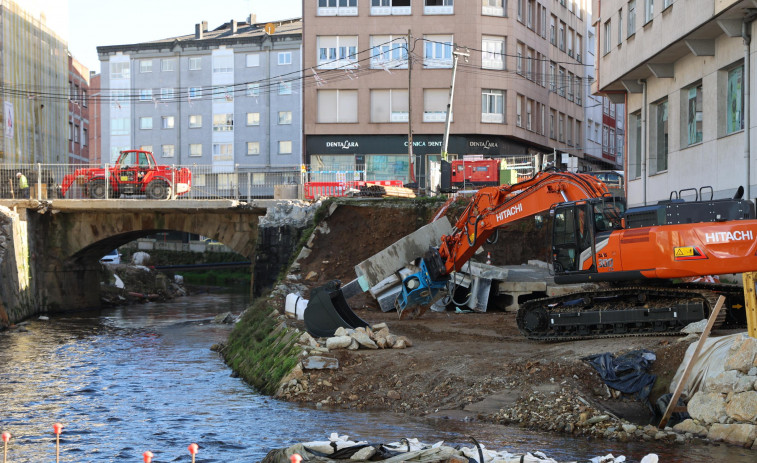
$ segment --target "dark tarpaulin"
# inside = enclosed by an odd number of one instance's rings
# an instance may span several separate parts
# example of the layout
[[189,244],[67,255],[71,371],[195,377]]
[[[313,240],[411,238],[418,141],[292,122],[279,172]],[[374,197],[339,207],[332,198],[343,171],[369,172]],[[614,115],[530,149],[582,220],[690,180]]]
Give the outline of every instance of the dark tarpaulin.
[[635,394],[638,398],[643,400],[647,399],[656,380],[656,375],[647,374],[647,370],[656,358],[654,353],[645,349],[640,349],[615,357],[611,352],[584,357],[583,359],[595,368],[607,386],[627,394]]

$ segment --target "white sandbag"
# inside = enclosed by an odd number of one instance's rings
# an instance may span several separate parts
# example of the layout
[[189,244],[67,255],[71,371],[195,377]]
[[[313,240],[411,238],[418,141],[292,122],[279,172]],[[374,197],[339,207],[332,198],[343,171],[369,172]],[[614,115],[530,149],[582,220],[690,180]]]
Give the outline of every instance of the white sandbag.
[[304,320],[304,313],[308,303],[308,300],[303,298],[297,294],[291,293],[287,295],[285,305],[285,313],[288,317],[292,318],[296,318],[298,320]]
[[132,256],[132,264],[138,265],[145,266],[149,265],[150,261],[150,255],[143,251],[137,251]]
[[[741,333],[719,337],[711,337],[706,339],[700,353],[682,390],[681,397],[685,402],[703,387],[706,379],[715,377],[724,372],[724,367],[730,348],[736,339]],[[670,392],[673,393],[679,381],[697,346],[697,342],[690,344],[687,350],[683,360],[670,384]]]

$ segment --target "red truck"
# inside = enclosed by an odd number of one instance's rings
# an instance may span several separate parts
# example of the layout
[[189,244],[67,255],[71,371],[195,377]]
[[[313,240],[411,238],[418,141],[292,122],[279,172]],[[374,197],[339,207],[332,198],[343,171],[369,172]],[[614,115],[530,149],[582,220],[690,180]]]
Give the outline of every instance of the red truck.
[[103,167],[87,167],[76,169],[74,173],[65,175],[61,184],[59,194],[63,199],[75,183],[83,186],[85,196],[94,199],[117,198],[123,195],[144,195],[149,199],[168,199],[172,197],[188,193],[191,188],[191,171],[187,168],[176,169],[171,167],[157,164],[151,152],[142,150],[126,150],[121,152],[114,165],[108,167],[107,173]]

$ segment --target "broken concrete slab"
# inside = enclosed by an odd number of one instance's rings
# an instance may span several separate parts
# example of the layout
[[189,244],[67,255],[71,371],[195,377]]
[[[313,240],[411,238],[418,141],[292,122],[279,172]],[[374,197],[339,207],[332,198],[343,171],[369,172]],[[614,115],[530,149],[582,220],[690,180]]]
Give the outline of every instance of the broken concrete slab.
[[451,234],[452,230],[451,224],[446,217],[442,218],[424,226],[394,243],[378,253],[355,266],[355,271],[361,286],[365,292],[415,259],[423,256],[430,246],[439,245],[441,236]]
[[302,368],[306,370],[309,369],[315,369],[319,370],[324,369],[339,369],[339,363],[337,359],[332,357],[316,356],[315,355],[307,357],[302,360]]

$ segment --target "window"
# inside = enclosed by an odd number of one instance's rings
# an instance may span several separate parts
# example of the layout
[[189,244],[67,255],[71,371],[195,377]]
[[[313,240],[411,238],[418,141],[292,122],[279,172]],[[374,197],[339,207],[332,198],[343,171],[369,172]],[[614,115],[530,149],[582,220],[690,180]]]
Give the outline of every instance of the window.
[[529,99],[527,99],[526,104],[526,129],[528,130],[532,130],[532,122],[533,104],[533,100]]
[[370,94],[371,100],[371,123],[408,122],[409,110],[408,91],[405,89],[387,89],[385,90],[371,90]]
[[213,162],[226,161],[233,161],[233,143],[213,143],[212,148]]
[[556,92],[557,90],[556,66],[555,62],[550,61],[550,65],[549,78],[550,82],[549,83],[551,92]]
[[454,14],[454,0],[424,0],[424,14]]
[[318,60],[318,67],[323,69],[346,68],[353,68],[357,66],[357,58],[358,36],[317,36]]
[[[127,118],[115,118],[111,120],[111,135],[128,135],[130,130],[130,120]],[[69,139],[72,139],[73,135],[73,128],[71,124],[71,131]]]
[[197,157],[202,156],[202,146],[201,142],[196,144],[189,144],[189,156],[192,157]]
[[147,130],[152,129],[153,127],[153,118],[151,117],[140,117],[140,129]]
[[171,144],[165,144],[167,145],[162,145],[162,157],[174,157],[175,153],[175,145]]
[[371,0],[371,15],[411,15],[411,0]]
[[225,113],[221,114],[213,114],[213,131],[218,131],[222,132],[229,131],[233,131],[233,114],[229,113]]
[[742,130],[744,128],[743,115],[744,99],[743,88],[743,65],[728,72],[726,107],[726,133],[729,134]]
[[292,83],[291,81],[287,81],[285,82],[280,82],[278,86],[278,94],[281,95],[291,95],[292,93]]
[[556,16],[552,15],[550,19],[550,42],[552,45],[556,45]]
[[524,46],[522,42],[518,42],[516,46],[516,70],[517,74],[522,75],[523,75],[523,50]]
[[575,101],[577,105],[582,105],[582,99],[583,91],[582,80],[580,77],[576,77],[575,80]]
[[292,124],[292,112],[290,111],[279,111],[278,114],[278,124],[281,125],[288,125]]
[[247,142],[247,155],[256,155],[260,154],[260,143],[258,142]]
[[667,170],[668,152],[669,145],[668,144],[669,129],[668,124],[668,102],[667,99],[652,106],[655,113],[655,122],[654,151],[654,159],[650,159],[650,167],[651,173],[655,173]]
[[560,50],[565,51],[566,43],[566,27],[565,23],[561,21],[559,24],[558,47]]
[[568,79],[566,84],[567,90],[567,98],[570,102],[574,100],[573,94],[574,90],[574,78],[573,73],[569,72],[568,73]]
[[449,97],[449,89],[424,89],[424,107],[423,122],[445,122]]
[[278,61],[278,65],[288,65],[292,64],[292,53],[290,52],[279,52],[277,56]]
[[75,124],[73,133],[74,137],[74,140],[72,140],[76,143],[79,143],[79,140],[80,126]]
[[561,67],[559,67],[558,72],[558,81],[557,88],[558,92],[557,92],[560,96],[565,97],[566,90],[565,73],[565,69]]
[[551,139],[555,139],[555,127],[556,111],[554,110],[550,110],[550,118],[549,135]]
[[570,146],[574,145],[573,144],[573,139],[574,125],[573,118],[569,116],[567,117],[566,136],[566,143]]
[[174,58],[163,58],[165,59],[161,59],[161,71],[175,71],[176,69],[176,59]]
[[523,125],[522,117],[523,105],[523,99],[524,99],[523,95],[518,94],[516,97],[516,126],[518,127],[522,127]]
[[645,24],[653,20],[653,11],[654,10],[653,5],[654,1],[652,0],[644,0],[645,2]]
[[152,67],[153,61],[151,60],[140,60],[139,63],[140,73],[147,73],[152,72]]
[[575,34],[574,30],[572,28],[568,28],[567,39],[567,52],[570,57],[574,57],[573,42],[573,38]]
[[526,0],[515,0],[517,5],[516,6],[516,16],[518,21],[522,23],[523,21],[524,1]]
[[627,31],[629,37],[635,33],[635,25],[636,13],[635,9],[636,5],[636,0],[629,0],[628,5]]
[[88,129],[86,128],[82,128],[82,137],[81,142],[82,146],[87,146],[88,142]]
[[503,6],[503,0],[483,0],[482,15],[497,16],[505,16],[505,9]]
[[610,154],[615,154],[615,130],[613,129],[609,129],[609,135],[608,142],[609,144],[608,149]]
[[152,100],[152,89],[140,89],[139,99],[142,101],[148,101]]
[[380,35],[380,36],[370,36],[371,46],[371,68],[407,68],[407,60],[406,37],[402,36]]
[[279,141],[278,144],[278,153],[281,154],[291,154],[292,152],[292,141]]
[[218,55],[212,57],[212,63],[213,73],[229,73],[233,72],[233,56],[229,55]]
[[618,45],[622,44],[623,37],[622,33],[623,17],[623,13],[622,9],[618,9],[618,22],[617,41]]
[[162,125],[161,125],[163,129],[173,129],[174,127],[174,116],[162,116],[161,121],[162,119]]
[[450,35],[429,35],[424,37],[425,42],[424,51],[424,66],[428,68],[452,68],[452,55],[453,37]]
[[317,119],[318,123],[354,123],[358,122],[358,94],[357,90],[317,90]]
[[202,126],[202,115],[190,115],[189,118],[189,128],[201,128]]
[[576,34],[575,48],[577,61],[580,63],[583,61],[582,56],[582,37],[580,34]]
[[609,127],[605,126],[603,126],[603,136],[602,141],[603,151],[605,152],[609,152],[609,146],[608,148],[609,142]]
[[357,0],[332,0],[318,0],[318,5],[317,16],[357,16]]
[[82,106],[87,107],[87,90],[82,88],[81,93],[82,102]]
[[110,63],[110,79],[126,79],[130,78],[130,71],[129,62],[117,62],[113,63]]
[[189,66],[189,70],[201,70],[202,68],[201,63],[202,65],[202,58],[200,57],[189,57],[188,62]]
[[256,126],[260,125],[260,113],[255,112],[251,112],[246,114],[246,125],[249,126]]
[[526,75],[527,79],[532,80],[534,80],[533,67],[533,50],[529,48],[527,51],[526,60]]
[[673,2],[673,0],[663,0],[663,10],[667,9],[668,7],[672,6]]
[[247,86],[246,95],[255,97],[259,96],[259,92],[260,86],[258,83],[248,83]]
[[169,100],[173,98],[174,98],[174,89],[172,88],[161,88],[161,100]]
[[200,87],[191,87],[189,88],[188,97],[191,99],[201,98],[202,96],[202,88]]
[[257,54],[247,54],[246,57],[246,67],[258,67],[260,64],[260,55],[256,53]]
[[609,53],[611,48],[611,21],[609,20],[604,23],[604,31],[603,50],[603,54]]
[[547,25],[546,19],[546,15],[547,11],[546,7],[540,6],[541,13],[540,18],[540,35],[542,38],[546,38],[546,23]]
[[505,122],[505,91],[503,90],[481,89],[481,122],[498,123],[500,124]]
[[564,115],[563,113],[559,113],[558,118],[558,141],[563,142],[565,141],[565,124]]
[[534,30],[534,0],[526,0],[527,2],[526,17],[526,26],[530,29]]

